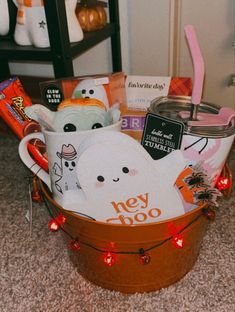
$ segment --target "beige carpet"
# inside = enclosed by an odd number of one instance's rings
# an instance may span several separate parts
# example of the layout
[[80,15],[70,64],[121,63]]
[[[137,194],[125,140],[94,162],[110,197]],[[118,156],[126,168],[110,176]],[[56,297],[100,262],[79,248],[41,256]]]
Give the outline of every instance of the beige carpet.
[[[204,239],[199,258],[194,267],[182,280],[166,289],[144,294],[125,295],[98,287],[81,277],[71,263],[60,232],[53,234],[49,232],[47,225],[50,216],[44,206],[36,205],[36,216],[34,220],[32,237],[29,236],[29,226],[25,218],[28,205],[27,201],[28,187],[27,176],[30,172],[25,169],[18,157],[17,149],[18,145],[18,139],[9,137],[0,137],[0,266],[1,270],[0,281],[0,312],[32,312],[36,311],[47,312],[59,312],[63,311],[76,312],[118,312],[172,312],[235,312],[234,269],[234,216],[235,200],[234,195],[228,200],[221,200],[220,208],[215,222],[210,224],[207,234]],[[235,147],[230,156],[230,165],[235,169]]]

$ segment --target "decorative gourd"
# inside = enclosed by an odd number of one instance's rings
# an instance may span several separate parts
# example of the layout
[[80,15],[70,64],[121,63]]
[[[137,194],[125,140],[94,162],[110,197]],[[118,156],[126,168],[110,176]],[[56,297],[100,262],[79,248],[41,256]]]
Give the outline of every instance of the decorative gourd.
[[93,0],[81,0],[77,5],[76,9],[76,13],[77,17],[82,29],[85,31],[91,31],[103,28],[106,25],[107,21],[107,16],[106,12],[104,8],[106,5],[106,3],[101,1]]

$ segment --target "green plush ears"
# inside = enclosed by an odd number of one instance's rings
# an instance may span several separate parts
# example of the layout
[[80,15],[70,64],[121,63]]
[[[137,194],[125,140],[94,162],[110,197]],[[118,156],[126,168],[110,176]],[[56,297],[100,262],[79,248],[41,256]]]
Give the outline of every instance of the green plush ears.
[[55,114],[55,113],[44,106],[40,104],[34,104],[34,105],[26,107],[25,110],[26,115],[30,118],[37,121],[42,126],[49,130],[54,130],[53,127],[53,121]]

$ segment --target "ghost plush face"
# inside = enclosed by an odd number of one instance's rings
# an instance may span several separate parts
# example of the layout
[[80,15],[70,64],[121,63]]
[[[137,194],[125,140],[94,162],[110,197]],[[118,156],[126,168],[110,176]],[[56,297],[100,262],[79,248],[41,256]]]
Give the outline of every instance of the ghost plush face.
[[[58,110],[55,112],[50,110],[44,106],[39,104],[35,104],[29,107],[25,108],[25,112],[30,118],[35,120],[39,122],[45,128],[58,132],[64,132],[81,131],[95,129],[105,127],[115,123],[119,121],[120,117],[120,113],[119,109],[115,108],[110,108],[108,111],[104,106],[104,104],[96,105],[98,101],[98,103],[103,103],[96,100],[94,105],[90,99],[87,105],[82,104],[82,105],[74,103],[76,100],[70,99],[72,100],[66,100],[66,104],[62,103],[58,106]],[[79,102],[87,100],[85,99],[80,99]]]
[[75,88],[72,95],[72,98],[81,98],[79,97],[86,98],[94,98],[99,100],[103,102],[106,108],[109,108],[108,97],[107,99],[106,91],[103,85],[96,85],[95,83],[95,79],[85,79],[80,82],[79,83]]
[[82,189],[82,197],[76,199],[76,204],[72,207],[77,207],[77,211],[90,216],[98,220],[102,221],[126,224],[139,224],[145,222],[154,222],[182,215],[184,212],[182,201],[174,185],[179,174],[183,169],[185,165],[185,161],[180,151],[174,151],[167,156],[159,160],[153,160],[144,148],[136,141],[130,137],[121,133],[116,133],[109,130],[107,133],[95,134],[88,137],[81,144],[78,149],[79,156],[76,169],[77,174],[77,178]]
[[[88,197],[92,196],[93,191],[98,197],[102,197],[104,193],[113,194],[113,196],[122,195],[125,189],[128,190],[130,186],[134,183],[136,188],[143,187],[143,181],[147,178],[151,171],[152,167],[149,162],[147,157],[146,157],[141,153],[135,153],[135,149],[130,152],[130,147],[124,144],[121,146],[113,146],[110,148],[110,142],[105,142],[100,144],[97,150],[97,145],[91,146],[80,159],[79,166],[77,170],[78,178],[83,187],[83,189],[86,193]],[[84,158],[88,166],[83,167]],[[99,161],[99,165],[96,164],[98,159],[103,161]]]

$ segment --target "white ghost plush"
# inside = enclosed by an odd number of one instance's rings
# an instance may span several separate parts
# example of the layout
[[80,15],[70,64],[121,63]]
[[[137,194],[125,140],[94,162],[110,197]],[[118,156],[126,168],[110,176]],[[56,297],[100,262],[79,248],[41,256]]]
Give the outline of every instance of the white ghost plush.
[[160,221],[178,216],[184,214],[184,209],[182,201],[174,185],[178,176],[185,166],[185,161],[180,150],[174,151],[165,157],[159,160],[153,160],[144,148],[134,139],[122,133],[117,133],[110,131],[107,133],[95,134],[88,137],[80,144],[78,151],[79,158],[76,169],[79,182],[82,189],[75,192],[72,191],[65,194],[63,208],[85,215],[100,221],[119,224],[141,224]]
[[72,95],[72,98],[80,98],[78,97],[87,98],[94,98],[99,100],[102,101],[107,109],[109,108],[109,104],[107,96],[106,91],[103,85],[96,85],[95,83],[95,79],[91,78],[87,78],[79,82],[77,86],[75,88]]

